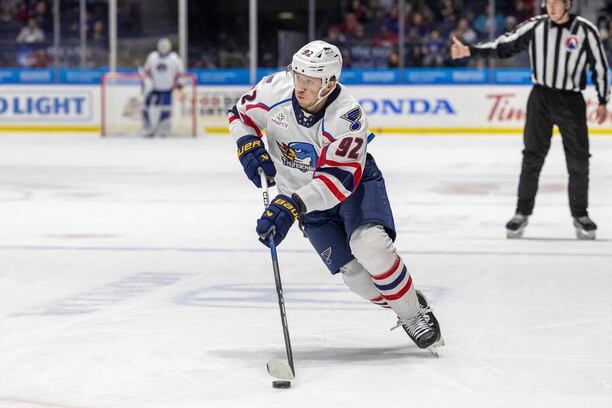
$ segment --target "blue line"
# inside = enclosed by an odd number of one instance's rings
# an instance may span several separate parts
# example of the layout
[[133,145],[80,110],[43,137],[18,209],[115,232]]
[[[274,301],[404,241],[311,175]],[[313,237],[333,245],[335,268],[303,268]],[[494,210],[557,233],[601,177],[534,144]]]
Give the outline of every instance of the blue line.
[[[182,252],[205,253],[252,253],[269,252],[269,248],[219,248],[197,247],[142,247],[138,246],[128,247],[94,246],[70,246],[48,245],[0,245],[0,251],[85,251],[148,252]],[[448,251],[426,250],[410,250],[400,249],[400,253],[415,255],[442,255],[465,256],[525,256],[548,257],[612,257],[612,253],[574,252],[522,252],[514,251],[510,252],[494,251]],[[295,254],[312,253],[313,249],[283,249],[282,253],[291,253]]]

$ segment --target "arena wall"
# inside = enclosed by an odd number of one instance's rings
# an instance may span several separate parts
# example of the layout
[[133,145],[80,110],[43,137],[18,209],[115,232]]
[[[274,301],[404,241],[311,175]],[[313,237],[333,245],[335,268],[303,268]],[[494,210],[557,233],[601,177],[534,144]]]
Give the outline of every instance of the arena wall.
[[[529,85],[349,85],[350,90],[361,103],[368,117],[371,130],[376,133],[388,133],[409,135],[438,134],[472,134],[476,135],[505,134],[520,135],[525,117],[525,106],[530,89]],[[96,85],[64,85],[16,84],[2,86],[0,94],[0,132],[88,132],[99,135],[101,123],[100,87]],[[199,125],[206,134],[227,134],[226,112],[249,86],[245,85],[213,85],[198,87],[198,110]],[[591,135],[612,135],[612,109],[603,125],[596,124],[594,118],[597,101],[594,89],[590,86],[585,93]],[[127,98],[119,98],[116,104],[126,104],[124,111],[128,111]],[[133,117],[134,104],[129,108]]]

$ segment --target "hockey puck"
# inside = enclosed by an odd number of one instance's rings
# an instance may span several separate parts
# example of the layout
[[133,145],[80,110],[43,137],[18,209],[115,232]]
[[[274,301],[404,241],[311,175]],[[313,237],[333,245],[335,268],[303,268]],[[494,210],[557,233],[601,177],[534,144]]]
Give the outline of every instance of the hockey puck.
[[291,387],[291,383],[290,381],[276,380],[272,382],[272,386],[275,388],[282,389],[287,389]]

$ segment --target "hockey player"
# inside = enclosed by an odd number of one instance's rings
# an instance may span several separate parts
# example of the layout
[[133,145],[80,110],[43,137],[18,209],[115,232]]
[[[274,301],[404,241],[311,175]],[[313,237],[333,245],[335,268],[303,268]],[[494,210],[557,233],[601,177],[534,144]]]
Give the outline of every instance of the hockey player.
[[172,93],[175,88],[179,90],[183,87],[179,80],[179,76],[184,72],[183,62],[175,52],[172,52],[172,45],[169,39],[162,38],[158,41],[157,50],[150,53],[147,58],[144,68],[143,86],[144,102],[143,112],[144,134],[147,137],[152,137],[156,135],[165,136],[169,135],[170,131],[172,108]]
[[[396,234],[393,217],[383,177],[372,156],[367,151],[368,121],[362,108],[339,81],[343,61],[338,48],[323,41],[313,41],[303,47],[295,54],[287,71],[265,77],[239,100],[229,112],[230,131],[237,144],[239,159],[247,176],[257,187],[262,187],[257,169],[262,168],[271,184],[276,183],[279,192],[258,220],[256,230],[265,246],[270,236],[279,245],[297,219],[311,243],[332,274],[340,273],[344,281],[353,292],[376,305],[392,309],[398,316],[398,328],[400,324],[419,348],[428,348],[436,354],[435,347],[443,343],[438,323],[421,292],[417,291],[404,263],[393,244]],[[267,148],[262,141],[262,129],[266,129]]]

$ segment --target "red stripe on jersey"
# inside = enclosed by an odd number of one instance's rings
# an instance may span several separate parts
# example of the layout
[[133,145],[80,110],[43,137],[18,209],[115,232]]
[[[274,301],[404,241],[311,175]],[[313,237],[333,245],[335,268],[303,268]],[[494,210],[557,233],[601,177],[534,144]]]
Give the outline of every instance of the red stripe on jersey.
[[229,119],[229,124],[230,124],[234,121],[240,119],[235,115],[230,115],[228,119]]
[[250,105],[246,105],[246,111],[248,111],[252,109],[260,108],[266,111],[269,111],[269,107],[266,105],[262,103],[256,103],[258,104]]
[[259,138],[262,138],[263,135],[261,131],[255,122],[250,118],[246,115],[241,113],[240,115],[242,120],[244,124],[252,128],[256,133]]
[[401,259],[398,255],[396,259],[396,260],[391,268],[387,271],[381,274],[375,275],[371,275],[372,278],[376,280],[383,280],[389,277],[395,273],[398,269],[400,265]]
[[355,181],[354,186],[355,184],[355,188],[358,186],[362,176],[362,167],[360,163],[356,162],[348,162],[346,163],[342,162],[338,162],[330,160],[326,160],[325,159],[324,164],[338,167],[343,166],[347,167],[351,167],[355,169],[354,175]]
[[345,201],[346,197],[335,185],[330,179],[323,175],[318,175],[313,178],[315,179],[319,179],[323,182],[336,198],[340,201]]
[[369,300],[372,302],[376,302],[384,300],[383,299],[382,295],[377,297]]
[[329,147],[329,145],[328,145],[324,147],[323,146],[322,152],[321,150],[320,156],[317,162],[316,167],[316,168],[320,167],[325,163],[326,159],[325,159],[327,151]]
[[396,300],[400,298],[405,294],[406,294],[412,285],[412,277],[410,276],[408,281],[404,287],[398,292],[392,295],[382,295],[385,300],[391,301]]
[[323,138],[324,137],[331,142],[334,142],[335,140],[331,134],[327,133],[329,132],[323,131],[322,134]]

